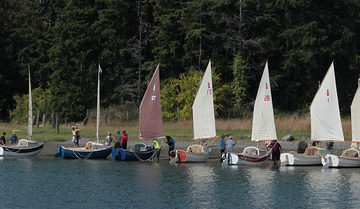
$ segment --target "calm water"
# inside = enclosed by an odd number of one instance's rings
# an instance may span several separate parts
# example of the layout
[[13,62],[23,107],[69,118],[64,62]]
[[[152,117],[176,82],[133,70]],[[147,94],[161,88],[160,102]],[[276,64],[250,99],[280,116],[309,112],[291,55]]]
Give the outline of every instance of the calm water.
[[0,208],[143,208],[283,208],[360,208],[360,169],[323,169],[319,167],[275,167],[271,165],[264,167],[222,166],[215,162],[210,162],[206,164],[191,164],[169,165],[166,161],[153,163],[145,162],[117,162],[110,160],[63,160],[50,157],[38,157],[40,158],[26,159],[8,158],[0,160],[0,174],[1,188]]

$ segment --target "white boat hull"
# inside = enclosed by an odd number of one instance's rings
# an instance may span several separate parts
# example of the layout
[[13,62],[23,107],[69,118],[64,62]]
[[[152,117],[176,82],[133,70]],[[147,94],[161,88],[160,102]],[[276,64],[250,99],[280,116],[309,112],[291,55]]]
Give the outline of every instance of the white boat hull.
[[360,167],[360,158],[356,157],[357,158],[351,158],[338,156],[330,154],[326,154],[328,155],[323,156],[321,160],[324,167],[340,168],[344,168],[349,167],[347,168],[356,167]]
[[290,153],[282,153],[280,156],[281,165],[290,166],[321,166],[322,164],[320,155],[306,156],[298,155]]
[[44,145],[44,143],[40,142],[39,143],[35,143],[32,145],[28,147],[6,146],[1,146],[0,149],[0,156],[22,157],[26,157],[35,156],[39,155]]
[[263,165],[269,162],[268,159],[269,159],[269,155],[263,156],[257,156],[251,157],[245,156],[241,154],[231,153],[224,153],[222,157],[222,164],[235,165],[243,165],[258,166]]

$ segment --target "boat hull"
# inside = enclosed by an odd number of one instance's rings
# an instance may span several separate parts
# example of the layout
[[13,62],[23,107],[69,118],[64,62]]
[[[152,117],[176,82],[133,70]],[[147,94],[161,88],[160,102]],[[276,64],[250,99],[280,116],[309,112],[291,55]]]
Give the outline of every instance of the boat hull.
[[224,153],[222,156],[222,164],[235,165],[245,165],[256,166],[263,165],[269,162],[268,160],[270,156],[269,154],[262,156],[247,156],[242,154],[232,153]]
[[290,166],[321,166],[322,164],[320,155],[306,156],[298,155],[290,153],[282,153],[280,156],[281,165]]
[[40,142],[36,143],[38,144],[28,147],[20,147],[12,146],[14,147],[8,146],[1,146],[0,149],[0,156],[4,156],[21,157],[27,157],[36,156],[40,153],[44,146],[44,143]]
[[192,153],[182,150],[175,150],[171,152],[171,156],[173,157],[170,157],[171,163],[202,163],[207,162],[211,149],[208,150],[210,151],[203,153]]
[[143,161],[152,160],[154,156],[155,153],[155,149],[152,149],[148,151],[141,151],[137,152],[133,151],[128,151],[121,148],[113,148],[112,153],[112,155],[113,159],[121,161]]
[[57,150],[57,156],[61,156],[62,158],[73,159],[105,159],[111,154],[112,148],[113,147],[106,147],[101,149],[91,150],[76,150],[76,148],[66,148],[62,146],[59,146]]
[[328,155],[324,155],[321,159],[322,164],[324,167],[335,168],[347,168],[360,167],[360,158],[356,157],[357,158],[351,158],[338,156],[330,154],[326,154]]

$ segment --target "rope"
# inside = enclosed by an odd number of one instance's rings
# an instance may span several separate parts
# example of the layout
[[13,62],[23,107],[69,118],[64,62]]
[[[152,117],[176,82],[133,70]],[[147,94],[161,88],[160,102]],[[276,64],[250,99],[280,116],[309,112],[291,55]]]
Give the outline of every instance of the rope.
[[78,156],[75,151],[76,150],[72,150],[75,156],[79,159],[89,159],[92,153],[93,153],[93,148],[90,153],[88,153],[90,154],[85,157],[83,156],[79,153],[78,152]]

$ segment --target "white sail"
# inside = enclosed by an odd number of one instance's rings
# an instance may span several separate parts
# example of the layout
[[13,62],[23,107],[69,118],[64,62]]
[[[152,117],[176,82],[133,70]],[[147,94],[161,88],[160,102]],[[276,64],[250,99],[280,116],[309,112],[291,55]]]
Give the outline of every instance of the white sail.
[[334,67],[333,62],[328,70],[328,71],[323,80],[320,87],[317,92],[313,100],[310,108],[311,120],[311,139],[315,141],[333,141],[335,142],[344,141],[344,139],[339,108],[335,77]]
[[355,142],[360,142],[360,88],[358,87],[357,89],[351,105],[351,116],[352,134],[352,141]]
[[275,126],[274,115],[273,111],[272,98],[270,84],[268,66],[267,61],[266,63],[260,83],[255,102],[253,114],[252,134],[251,141],[259,141],[272,140],[277,139]]
[[102,70],[100,65],[99,63],[98,70],[98,78],[97,95],[97,116],[96,129],[96,133],[97,143],[99,143],[99,132],[100,116],[100,75],[102,72]]
[[205,72],[198,91],[192,107],[193,117],[194,139],[202,139],[211,138],[216,136],[215,119],[214,111],[213,96],[212,76],[211,67],[211,63],[210,60]]
[[31,140],[32,138],[32,131],[33,123],[32,106],[32,100],[31,83],[30,68],[30,66],[28,71],[29,77],[29,96],[28,101],[29,99],[28,108],[28,139]]

